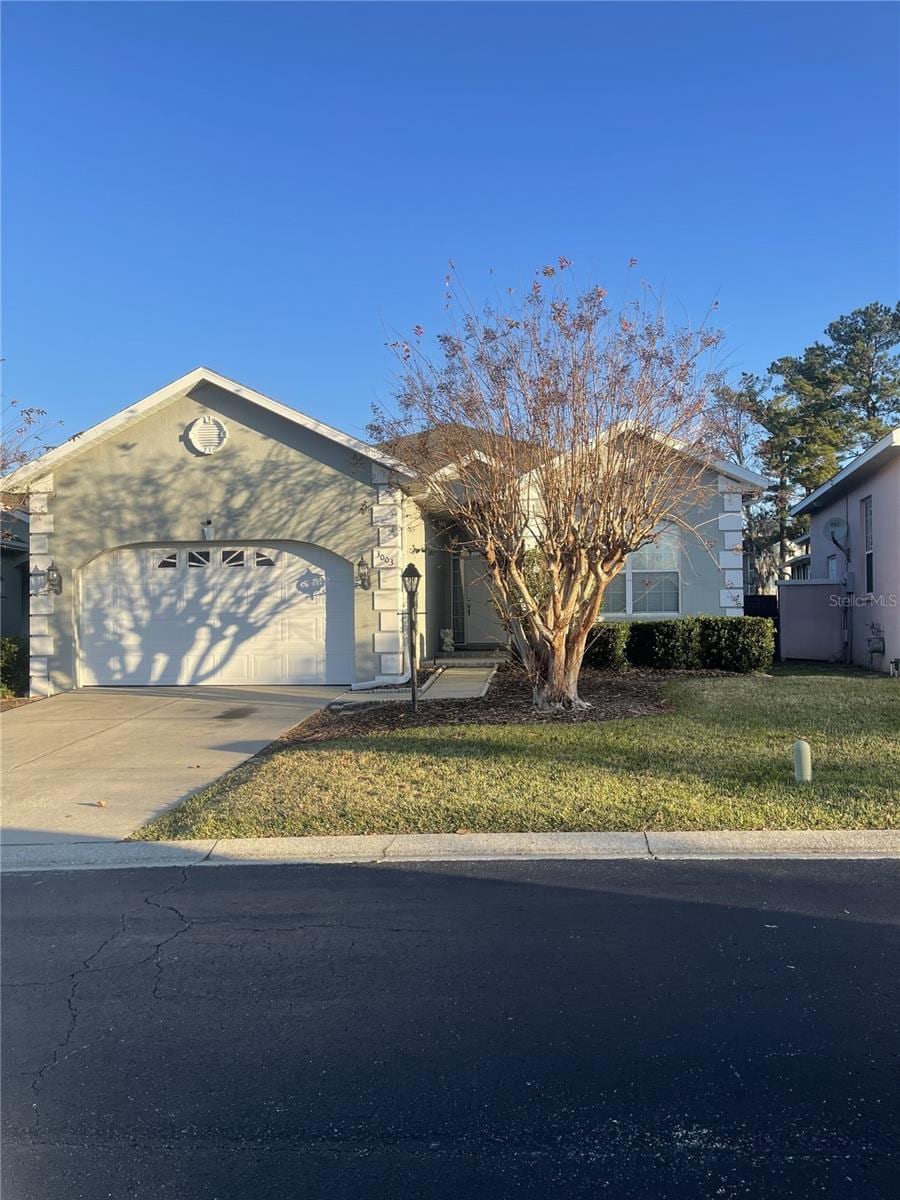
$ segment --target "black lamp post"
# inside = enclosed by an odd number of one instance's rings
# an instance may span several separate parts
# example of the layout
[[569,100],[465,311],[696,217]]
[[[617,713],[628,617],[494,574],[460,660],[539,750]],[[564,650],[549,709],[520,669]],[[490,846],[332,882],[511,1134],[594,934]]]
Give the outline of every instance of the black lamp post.
[[417,634],[416,627],[416,598],[421,576],[414,564],[409,563],[402,573],[403,586],[407,596],[408,638],[411,685],[411,699],[413,712],[417,711],[418,697],[417,678],[416,643]]

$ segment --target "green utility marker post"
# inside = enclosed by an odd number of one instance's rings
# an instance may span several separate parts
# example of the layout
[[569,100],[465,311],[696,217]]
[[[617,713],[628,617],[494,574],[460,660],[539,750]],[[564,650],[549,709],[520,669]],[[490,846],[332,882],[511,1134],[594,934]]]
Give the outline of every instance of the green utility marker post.
[[799,739],[794,742],[793,749],[795,782],[800,783],[811,783],[812,776],[811,759],[811,749],[809,743],[803,739]]

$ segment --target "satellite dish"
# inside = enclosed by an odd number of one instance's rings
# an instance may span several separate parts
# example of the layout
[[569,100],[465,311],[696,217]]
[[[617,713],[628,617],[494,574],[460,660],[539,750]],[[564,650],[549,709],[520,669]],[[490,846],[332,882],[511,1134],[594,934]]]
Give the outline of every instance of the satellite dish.
[[848,524],[842,517],[831,517],[824,523],[823,530],[825,537],[843,548],[848,532]]

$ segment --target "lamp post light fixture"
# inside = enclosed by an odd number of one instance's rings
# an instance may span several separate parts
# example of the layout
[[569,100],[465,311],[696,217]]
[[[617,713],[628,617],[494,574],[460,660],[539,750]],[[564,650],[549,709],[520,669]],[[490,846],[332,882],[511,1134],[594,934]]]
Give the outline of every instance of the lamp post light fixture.
[[356,574],[359,587],[363,590],[369,590],[371,586],[371,570],[369,564],[364,556],[361,556],[356,565]]
[[416,713],[418,702],[417,669],[416,643],[417,639],[417,617],[416,600],[421,574],[413,563],[409,563],[402,573],[401,577],[407,600],[407,610],[408,642],[410,670],[412,711]]

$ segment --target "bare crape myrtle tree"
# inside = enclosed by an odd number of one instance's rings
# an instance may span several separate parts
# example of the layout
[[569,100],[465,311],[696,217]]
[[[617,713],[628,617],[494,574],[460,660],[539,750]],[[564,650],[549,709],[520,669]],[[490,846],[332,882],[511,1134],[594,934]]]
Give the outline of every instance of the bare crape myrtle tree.
[[508,293],[501,303],[477,312],[449,275],[446,282],[451,331],[439,336],[433,357],[425,349],[424,330],[417,326],[410,341],[390,344],[401,362],[395,409],[378,408],[371,432],[392,453],[415,469],[427,491],[428,509],[442,512],[457,532],[459,546],[483,556],[494,599],[532,681],[534,706],[545,712],[589,707],[578,695],[578,680],[586,647],[600,615],[604,592],[632,552],[654,541],[666,526],[684,526],[686,513],[701,501],[704,469],[711,454],[708,419],[712,389],[720,382],[708,363],[722,336],[713,330],[668,326],[660,303],[645,286],[640,299],[613,313],[604,287],[566,288],[570,263],[565,259],[542,269],[523,301]]
[[[22,406],[17,400],[5,401],[0,409],[0,480],[4,480],[49,448],[47,438],[50,431],[61,423],[57,421],[50,421],[45,410],[35,406]],[[26,502],[26,496],[18,491],[8,493],[0,488],[0,510],[14,509]],[[4,525],[0,530],[0,539],[6,540],[7,532]]]

